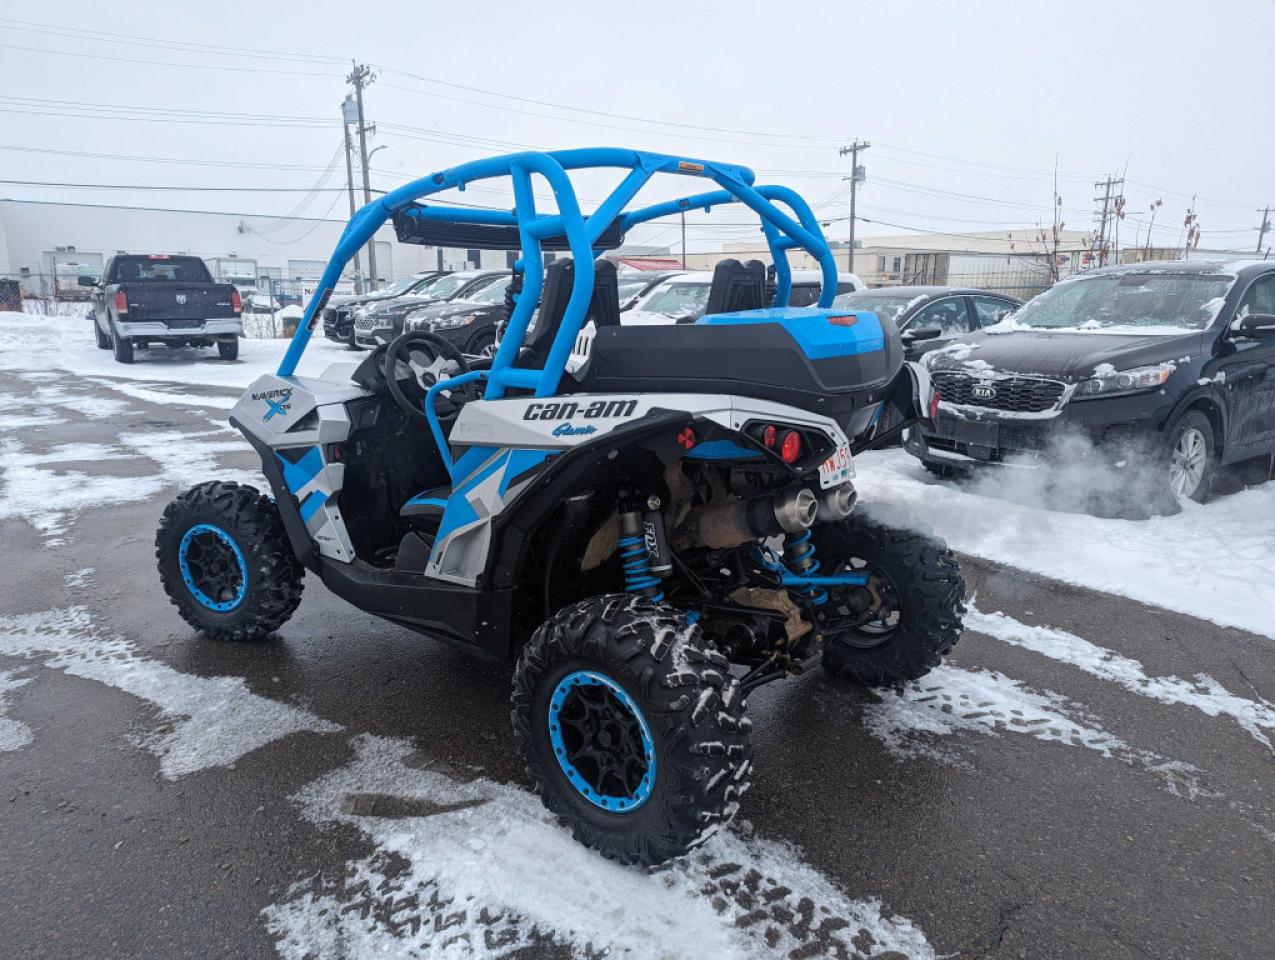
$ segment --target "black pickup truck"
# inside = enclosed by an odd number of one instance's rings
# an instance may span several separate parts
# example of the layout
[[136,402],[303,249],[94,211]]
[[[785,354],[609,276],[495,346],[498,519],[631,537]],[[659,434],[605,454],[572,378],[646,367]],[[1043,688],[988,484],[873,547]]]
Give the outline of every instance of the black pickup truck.
[[117,362],[133,363],[134,349],[158,342],[172,347],[217,345],[221,359],[234,361],[238,356],[238,341],[242,333],[242,297],[232,284],[214,282],[203,260],[193,256],[120,254],[108,261],[102,278],[80,277],[80,284],[93,287],[91,301],[98,348],[113,349]]

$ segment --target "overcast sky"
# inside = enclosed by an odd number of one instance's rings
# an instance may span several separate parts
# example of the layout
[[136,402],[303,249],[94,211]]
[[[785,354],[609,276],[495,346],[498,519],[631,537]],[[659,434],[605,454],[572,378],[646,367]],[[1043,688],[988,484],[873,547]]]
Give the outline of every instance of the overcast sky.
[[[1049,219],[1055,161],[1067,228],[1091,226],[1095,180],[1127,170],[1124,243],[1146,228],[1149,204],[1160,198],[1155,239],[1174,244],[1193,193],[1206,247],[1253,248],[1262,205],[1275,204],[1275,0],[1121,2],[801,3],[395,2],[240,2],[104,4],[64,0],[53,6],[7,3],[0,24],[4,71],[0,108],[8,117],[0,142],[4,179],[195,187],[314,187],[340,152],[339,110],[350,56],[384,68],[367,93],[368,118],[378,123],[372,187],[388,188],[442,166],[526,147],[629,146],[748,164],[766,181],[789,183],[815,204],[833,239],[846,236],[845,160],[837,148],[855,137],[867,140],[867,183],[860,192],[860,236],[906,233],[903,227],[954,233],[1028,226]],[[0,196],[261,213],[345,216],[347,202],[341,193],[111,191],[2,184]],[[692,249],[758,236],[741,211],[728,209],[691,228]],[[648,228],[633,239],[677,243],[673,226]],[[504,192],[469,191],[470,203],[506,204]],[[601,197],[607,184],[591,178],[578,187],[585,200]],[[660,198],[689,185],[679,179],[646,194]],[[339,161],[325,186],[344,186],[344,163]],[[171,163],[39,151],[171,159]]]

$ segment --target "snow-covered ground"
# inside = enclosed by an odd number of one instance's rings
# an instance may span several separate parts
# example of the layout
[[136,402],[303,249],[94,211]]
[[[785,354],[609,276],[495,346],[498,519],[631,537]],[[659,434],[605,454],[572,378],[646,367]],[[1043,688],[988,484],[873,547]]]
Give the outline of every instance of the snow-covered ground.
[[[137,351],[135,363],[126,366],[115,361],[112,352],[96,348],[91,320],[86,316],[44,316],[0,311],[0,369],[25,371],[36,370],[64,370],[78,376],[121,378],[136,381],[164,381],[188,384],[245,388],[258,376],[275,371],[290,341],[283,339],[271,340],[241,339],[238,361],[221,361],[215,348],[179,348],[155,347]],[[355,361],[362,356],[326,339],[320,332],[313,336],[297,372],[301,375],[319,376],[330,363]]]
[[992,483],[965,485],[934,479],[907,452],[897,449],[867,453],[858,459],[856,480],[863,509],[887,523],[934,532],[958,551],[1070,583],[1106,592],[1275,638],[1275,481],[1218,498],[1207,504],[1185,503],[1180,514],[1133,521],[1059,511],[991,495]]

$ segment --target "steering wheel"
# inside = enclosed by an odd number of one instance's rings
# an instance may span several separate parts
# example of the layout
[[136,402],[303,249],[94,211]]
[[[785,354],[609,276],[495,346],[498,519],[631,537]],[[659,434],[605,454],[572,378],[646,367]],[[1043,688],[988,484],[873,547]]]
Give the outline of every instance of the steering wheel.
[[[456,375],[471,372],[469,362],[458,348],[442,337],[432,333],[417,330],[403,333],[386,347],[381,372],[389,392],[397,404],[409,415],[424,421],[429,422],[422,404],[428,389],[440,380]],[[441,393],[436,402],[436,411],[440,421],[455,418],[464,402],[478,397],[478,381]],[[418,389],[416,398],[409,397],[399,380],[398,369],[401,363],[412,375],[410,379]],[[427,358],[423,363],[413,358],[422,354]],[[453,364],[458,367],[458,371],[447,369]]]

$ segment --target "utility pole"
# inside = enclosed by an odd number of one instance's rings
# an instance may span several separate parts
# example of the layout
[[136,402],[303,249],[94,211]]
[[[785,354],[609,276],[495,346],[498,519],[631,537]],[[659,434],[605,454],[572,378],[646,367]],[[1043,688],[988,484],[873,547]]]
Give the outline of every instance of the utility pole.
[[686,256],[686,233],[685,210],[681,211],[681,265],[684,271],[687,265]]
[[1123,189],[1123,178],[1116,178],[1110,176],[1104,181],[1094,183],[1095,188],[1103,189],[1103,195],[1094,198],[1095,202],[1101,202],[1102,206],[1101,210],[1095,210],[1094,214],[1099,220],[1094,252],[1097,254],[1100,266],[1105,266],[1107,257],[1106,243],[1108,234],[1108,226],[1114,215],[1113,203],[1117,198],[1117,194],[1112,192],[1118,188]]
[[[363,95],[364,87],[375,79],[370,67],[352,62],[352,70],[346,80],[354,86],[357,111],[359,146],[360,151],[365,205],[371,202],[371,196],[366,135],[369,129],[374,132],[374,126],[370,127],[365,122]],[[375,252],[375,237],[369,239],[367,246],[369,290],[377,289],[378,281]]]
[[1262,247],[1266,234],[1272,227],[1269,217],[1271,207],[1267,205],[1262,212],[1262,223],[1259,229],[1259,236],[1256,251],[1259,255],[1262,251]]
[[842,178],[850,180],[850,212],[849,245],[847,260],[848,272],[854,273],[855,247],[856,203],[857,185],[866,179],[865,170],[858,163],[858,155],[860,151],[864,151],[870,147],[870,143],[856,139],[849,147],[840,148],[839,152],[840,156],[850,155],[852,169],[850,178]]
[[[342,104],[344,143],[347,172],[347,186],[350,215],[352,219],[356,211],[352,165],[352,145],[349,128],[350,123],[357,122],[357,108],[351,96],[347,95]],[[353,259],[355,274],[355,291],[360,294],[365,292],[359,257],[357,251]]]

